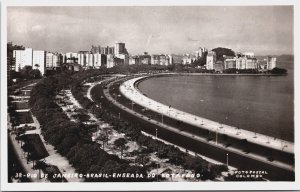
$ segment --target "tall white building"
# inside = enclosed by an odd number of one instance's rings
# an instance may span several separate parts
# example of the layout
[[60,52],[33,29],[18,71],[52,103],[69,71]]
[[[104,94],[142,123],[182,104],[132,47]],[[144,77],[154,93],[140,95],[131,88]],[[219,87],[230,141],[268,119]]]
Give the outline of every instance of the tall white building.
[[122,59],[124,64],[127,65],[129,65],[129,56],[126,54],[119,54],[114,56],[117,58]]
[[94,55],[90,53],[86,54],[88,55],[88,59],[87,63],[88,67],[94,67]]
[[258,67],[257,63],[257,59],[253,57],[253,58],[248,57],[244,56],[245,57],[240,57],[236,59],[236,69],[257,69]]
[[127,54],[126,48],[125,47],[125,43],[120,43],[116,42],[114,46],[114,54],[116,55],[123,54]]
[[276,57],[267,57],[267,69],[270,70],[271,70],[276,67],[276,63],[277,61]]
[[240,57],[236,59],[236,69],[246,69],[246,58],[244,57]]
[[67,54],[66,52],[66,57],[65,62],[68,63],[74,63],[78,62],[78,53],[68,52]]
[[106,63],[106,55],[97,53],[92,55],[94,56],[94,67],[96,68],[100,68],[100,67],[105,65]]
[[214,68],[214,64],[216,63],[216,53],[213,51],[209,51],[207,55],[206,68],[206,69],[211,70],[215,69]]
[[79,63],[82,67],[86,67],[88,62],[87,63],[88,57],[88,53],[90,52],[86,51],[79,51],[78,56],[78,65]]
[[245,52],[243,55],[248,58],[254,58],[254,56],[255,56],[253,52]]
[[55,54],[48,52],[46,54],[46,68],[52,68],[53,66],[53,55]]
[[32,65],[33,69],[38,69],[41,73],[42,76],[45,72],[46,64],[46,52],[42,50],[34,50],[33,53]]
[[59,67],[59,56],[57,54],[53,54],[53,67]]
[[207,49],[203,47],[199,47],[199,48],[196,52],[196,56],[195,54],[196,58],[197,59],[198,59],[204,56],[204,54],[207,50]]
[[182,64],[184,65],[193,63],[197,58],[198,57],[193,56],[195,55],[185,54],[182,59]]
[[107,64],[106,62],[107,68],[111,68],[114,67],[114,56],[112,54],[108,54],[107,57]]
[[13,55],[14,59],[15,57],[16,63],[16,69],[17,73],[19,71],[26,66],[32,66],[32,62],[33,52],[32,48],[25,48],[25,50],[14,50]]
[[169,64],[173,65],[171,64],[173,64],[173,59],[172,55],[168,55],[169,59]]
[[46,55],[46,68],[51,68],[58,67],[59,65],[59,55],[56,53],[47,52]]

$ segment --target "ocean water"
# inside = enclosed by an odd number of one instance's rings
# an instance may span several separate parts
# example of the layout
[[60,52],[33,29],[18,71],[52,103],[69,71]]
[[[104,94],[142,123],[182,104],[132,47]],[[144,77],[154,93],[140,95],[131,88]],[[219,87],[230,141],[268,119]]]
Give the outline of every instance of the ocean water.
[[150,78],[143,81],[139,84],[139,89],[149,97],[162,103],[170,105],[174,108],[216,121],[225,124],[267,135],[291,141],[294,141],[294,96],[293,73],[286,76],[214,76],[210,75],[204,76],[169,76]]

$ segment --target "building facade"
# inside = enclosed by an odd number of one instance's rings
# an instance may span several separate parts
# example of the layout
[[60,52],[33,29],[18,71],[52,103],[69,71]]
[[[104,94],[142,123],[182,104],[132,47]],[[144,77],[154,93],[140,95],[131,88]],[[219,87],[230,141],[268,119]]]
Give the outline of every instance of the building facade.
[[120,43],[116,42],[114,46],[114,54],[116,55],[123,54],[127,54],[126,48],[125,47],[125,43]]
[[53,58],[54,54],[49,52],[47,52],[46,55],[46,68],[53,68],[53,62],[54,64]]
[[213,51],[209,51],[207,55],[206,68],[208,70],[212,70],[214,69],[214,65],[216,62],[216,53]]
[[114,55],[112,54],[108,54],[107,57],[106,67],[109,68],[115,67],[114,66]]
[[139,56],[139,64],[141,64],[150,65],[151,63],[151,56],[146,52],[144,52],[144,54]]
[[33,53],[33,60],[32,58],[33,69],[38,69],[41,73],[41,75],[44,75],[46,68],[46,51],[40,50],[34,50]]
[[267,69],[270,70],[274,69],[276,66],[277,58],[275,57],[267,57]]
[[224,64],[224,69],[236,69],[236,58],[232,58],[234,59],[225,59]]
[[188,54],[185,54],[182,59],[182,64],[184,65],[193,63],[195,60],[196,62],[197,56],[192,55]]
[[199,48],[200,49],[196,50],[196,55],[195,53],[196,59],[199,59],[203,57],[205,52],[207,52],[207,49],[203,47],[199,47]]
[[32,66],[33,52],[32,48],[25,48],[25,50],[14,50],[13,52],[13,56],[15,59],[16,66],[15,69],[17,72],[19,71],[26,66]]
[[100,68],[102,66],[106,66],[106,62],[107,60],[106,55],[98,53],[94,54],[93,53],[94,59],[94,67],[96,68]]

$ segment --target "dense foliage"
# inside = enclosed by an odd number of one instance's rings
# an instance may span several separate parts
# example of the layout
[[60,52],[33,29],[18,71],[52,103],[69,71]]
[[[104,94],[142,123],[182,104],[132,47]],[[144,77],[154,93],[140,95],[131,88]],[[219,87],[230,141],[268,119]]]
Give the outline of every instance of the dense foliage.
[[[90,75],[95,75],[103,73],[103,72],[92,70],[94,71],[80,73],[72,75],[70,74],[62,74],[43,79],[33,89],[29,103],[32,109],[32,111],[41,124],[42,133],[46,141],[53,145],[61,155],[65,156],[75,168],[78,172],[83,174],[90,173],[111,173],[112,171],[120,173],[137,173],[147,174],[142,167],[131,167],[127,161],[119,159],[116,155],[111,155],[102,150],[97,143],[92,142],[90,133],[87,126],[81,123],[71,122],[66,115],[62,112],[60,108],[54,101],[54,97],[63,87],[67,87],[85,79]],[[114,178],[103,179],[105,178],[100,178],[98,179],[87,179],[87,181],[114,181]],[[145,181],[142,179],[118,178],[118,181]]]
[[230,68],[232,69],[227,69],[223,70],[223,73],[234,74],[236,73],[241,74],[256,74],[260,72],[256,69],[238,69]]
[[33,69],[32,66],[25,66],[22,70],[21,68],[20,74],[20,78],[27,79],[38,79],[42,77],[41,72],[37,69]]
[[7,45],[7,57],[8,57],[12,58],[13,56],[13,51],[16,50],[23,50],[26,48],[24,46],[20,45],[13,45],[13,43],[12,42],[8,42]]
[[[151,137],[143,135],[141,132],[141,125],[136,125],[118,118],[117,116],[113,114],[107,109],[103,108],[101,109],[95,106],[88,102],[86,97],[81,97],[81,101],[79,96],[77,98],[80,103],[85,103],[82,107],[90,106],[90,110],[99,118],[100,118],[106,122],[110,122],[110,123],[114,128],[116,130],[123,133],[132,140],[137,142],[141,146],[146,146],[141,155],[144,153],[152,153],[157,151],[158,158],[168,158],[169,163],[176,165],[180,165],[187,169],[193,170],[196,173],[200,173],[203,180],[209,179],[213,179],[223,171],[227,171],[227,167],[224,165],[214,165],[199,157],[194,157],[186,153],[181,151],[177,148],[173,146],[157,140],[153,140]],[[95,98],[100,98],[100,92],[96,85],[92,92],[93,98],[100,102]],[[78,88],[76,92],[75,90],[72,91],[74,95],[82,94],[82,91],[78,92]]]
[[202,57],[201,57],[193,62],[192,63],[191,65],[195,67],[196,66],[204,66],[206,63],[207,56],[208,52],[204,52]]
[[287,72],[287,70],[285,69],[274,67],[276,68],[273,68],[270,72],[273,74],[286,74]]
[[235,56],[235,54],[233,50],[227,48],[217,47],[219,48],[215,48],[211,50],[217,53],[216,54],[217,61],[224,61],[224,56],[223,58],[224,54],[226,56]]

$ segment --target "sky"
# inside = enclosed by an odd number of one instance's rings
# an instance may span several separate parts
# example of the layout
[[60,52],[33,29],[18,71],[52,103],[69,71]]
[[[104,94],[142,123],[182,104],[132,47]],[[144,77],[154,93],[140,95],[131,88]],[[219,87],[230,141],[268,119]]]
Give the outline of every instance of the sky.
[[36,49],[56,52],[75,52],[85,50],[90,50],[92,45],[111,46],[116,42],[124,42],[129,54],[140,54],[146,51],[151,54],[176,54],[193,53],[200,47],[211,49],[218,47],[224,47],[243,52],[253,52],[257,55],[274,54],[293,54],[294,31],[293,6],[182,6],[138,7],[131,6],[121,7],[100,7],[33,7],[7,7],[7,40],[17,44]]

